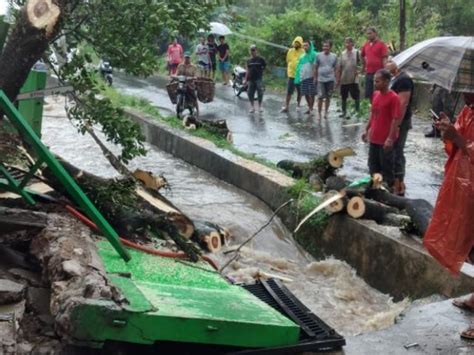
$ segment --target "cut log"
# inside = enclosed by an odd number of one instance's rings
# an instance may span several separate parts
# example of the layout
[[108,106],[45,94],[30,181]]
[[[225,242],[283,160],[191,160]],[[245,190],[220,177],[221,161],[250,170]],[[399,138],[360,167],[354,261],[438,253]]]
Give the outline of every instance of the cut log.
[[158,191],[162,188],[168,186],[168,183],[164,176],[154,176],[153,172],[144,171],[140,169],[136,169],[133,175],[136,179],[140,181],[147,189],[152,189]]
[[382,174],[376,173],[372,175],[372,186],[370,186],[374,189],[380,189],[382,186],[383,178]]
[[[176,244],[182,250],[194,261],[198,260],[200,252],[198,248],[188,241],[194,231],[194,226],[191,220],[170,202],[156,191],[137,188],[135,178],[113,179],[105,179],[83,171],[58,157],[64,167],[75,179],[78,184],[99,210],[122,237],[129,238],[135,235],[148,236],[148,230],[169,236]],[[47,168],[42,172],[51,186],[57,191],[67,196],[67,192],[51,171]]]
[[[341,196],[340,198],[335,201],[331,202],[328,206],[325,207],[325,209],[328,213],[333,214],[342,211],[346,208],[348,201],[347,197],[345,196]],[[340,192],[336,191],[328,191],[323,197],[323,201],[326,201]]]
[[351,148],[344,148],[337,150],[331,151],[324,155],[315,158],[308,162],[297,162],[290,160],[283,160],[277,163],[277,167],[290,172],[294,178],[302,178],[307,179],[314,174],[318,175],[324,183],[330,176],[334,176],[337,169],[341,167],[343,163],[344,156],[351,155],[353,152]]
[[418,235],[423,237],[429,225],[432,215],[433,211],[433,207],[428,201],[421,199],[412,199],[414,200],[409,200],[406,209],[407,214],[409,215],[413,224]]
[[209,132],[214,133],[225,138],[227,141],[232,142],[232,135],[227,125],[227,123],[225,119],[219,120],[211,120],[198,118],[192,115],[185,115],[183,119],[183,127],[193,129],[198,129],[202,128]]
[[[198,221],[194,221],[195,231],[193,236],[193,240],[197,241],[201,246],[211,252],[216,252],[220,250],[223,245],[228,245],[230,238],[230,233],[227,229],[217,225],[210,222]],[[217,241],[216,237],[219,239]]]
[[348,203],[347,208],[347,213],[352,217],[358,219],[360,218],[373,220],[378,223],[382,223],[385,215],[388,213],[394,213],[397,211],[395,209],[377,202],[366,199],[357,196],[351,198]]
[[19,92],[29,73],[34,64],[41,58],[49,46],[49,43],[61,29],[63,13],[63,9],[67,1],[37,0],[28,0],[26,4],[21,11],[14,27],[9,35],[7,42],[0,57],[0,86],[10,100],[14,100]]
[[409,200],[406,198],[395,195],[385,190],[381,189],[367,189],[365,196],[370,199],[380,202],[386,205],[394,207],[400,210],[406,209],[407,204]]

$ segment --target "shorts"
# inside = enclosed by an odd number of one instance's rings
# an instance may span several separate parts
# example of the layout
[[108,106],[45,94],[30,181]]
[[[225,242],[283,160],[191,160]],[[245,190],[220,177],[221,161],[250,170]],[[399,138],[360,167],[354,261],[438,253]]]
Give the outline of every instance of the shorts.
[[168,69],[172,71],[176,71],[177,67],[178,67],[179,63],[172,63],[168,62]]
[[301,95],[306,96],[316,96],[317,92],[317,86],[314,82],[314,80],[311,76],[311,78],[304,79],[301,83]]
[[334,81],[331,81],[327,82],[318,82],[318,91],[319,93],[318,98],[322,99],[329,98],[330,98],[334,89]]
[[210,64],[203,61],[199,61],[198,64],[199,68],[202,70],[209,70],[210,66]]
[[291,96],[294,92],[296,88],[296,90],[299,97],[301,94],[301,85],[299,84],[295,84],[294,79],[295,78],[288,78],[287,87],[287,95]]
[[219,64],[219,70],[223,72],[227,72],[229,70],[230,66],[230,62],[228,61],[220,61]]

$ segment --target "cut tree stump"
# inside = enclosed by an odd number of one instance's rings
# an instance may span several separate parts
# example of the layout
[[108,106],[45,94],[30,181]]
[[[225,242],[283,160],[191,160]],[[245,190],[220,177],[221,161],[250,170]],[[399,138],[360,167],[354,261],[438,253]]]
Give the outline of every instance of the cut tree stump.
[[209,132],[214,133],[224,138],[229,142],[232,143],[233,137],[232,139],[232,134],[230,130],[227,125],[226,119],[216,120],[210,120],[206,119],[198,118],[192,115],[185,115],[182,122],[184,127],[190,129],[198,129],[202,128]]
[[382,223],[384,218],[387,213],[395,213],[396,209],[390,207],[382,204],[378,202],[373,201],[356,196],[351,198],[348,203],[347,208],[347,213],[352,217],[356,219],[360,218],[373,220],[378,223]]
[[[342,197],[328,205],[325,209],[328,213],[332,214],[343,211],[346,207],[348,203],[348,199],[346,196],[342,196]],[[334,190],[332,191],[328,191],[323,197],[323,201],[325,201],[339,193],[339,191]]]
[[314,174],[315,174],[325,183],[328,178],[335,175],[336,170],[342,166],[344,157],[354,155],[352,148],[343,148],[328,152],[327,154],[317,157],[307,162],[298,162],[290,160],[283,160],[277,163],[277,167],[290,172],[294,178],[302,178],[307,179]]

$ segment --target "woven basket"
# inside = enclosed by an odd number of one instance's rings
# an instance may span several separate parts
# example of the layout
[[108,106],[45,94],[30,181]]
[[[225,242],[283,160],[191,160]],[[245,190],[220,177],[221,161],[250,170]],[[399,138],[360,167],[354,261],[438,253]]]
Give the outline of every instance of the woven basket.
[[213,80],[209,78],[197,78],[196,81],[197,94],[198,100],[202,102],[203,103],[208,103],[213,101],[215,93],[215,84]]
[[173,81],[166,85],[166,88],[170,99],[173,104],[176,104],[177,102],[177,97],[178,83],[177,81]]

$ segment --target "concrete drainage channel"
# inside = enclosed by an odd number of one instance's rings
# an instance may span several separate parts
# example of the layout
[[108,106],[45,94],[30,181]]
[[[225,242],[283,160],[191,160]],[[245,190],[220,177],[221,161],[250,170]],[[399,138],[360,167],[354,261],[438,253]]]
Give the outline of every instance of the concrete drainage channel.
[[[448,297],[454,297],[471,292],[474,287],[474,273],[467,265],[459,278],[455,279],[432,259],[423,248],[420,239],[403,235],[397,228],[377,225],[375,222],[351,219],[345,216],[332,216],[322,235],[317,235],[310,227],[303,228],[297,239],[300,244],[315,257],[333,256],[350,264],[367,283],[382,292],[392,295],[396,301],[407,297],[416,299],[438,294]],[[134,110],[127,109],[129,116],[140,124],[148,142],[156,147],[208,172],[218,178],[248,192],[257,197],[274,210],[289,197],[286,190],[296,182],[291,178],[256,162],[245,159],[218,148],[212,142],[189,135],[185,132],[170,128]],[[295,216],[283,210],[280,216],[285,225],[291,230],[295,225]]]

